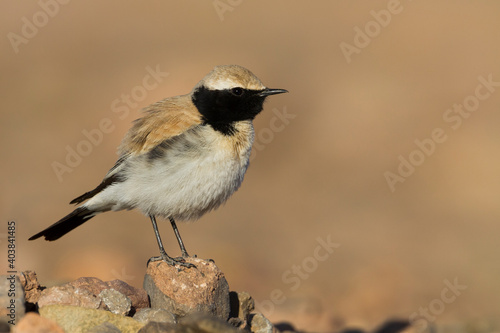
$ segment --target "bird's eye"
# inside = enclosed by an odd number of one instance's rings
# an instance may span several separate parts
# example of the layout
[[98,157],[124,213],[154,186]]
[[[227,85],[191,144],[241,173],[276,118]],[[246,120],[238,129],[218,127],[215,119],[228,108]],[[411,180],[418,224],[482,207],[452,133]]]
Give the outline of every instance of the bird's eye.
[[232,88],[231,91],[232,94],[236,96],[241,96],[243,93],[243,89],[238,87],[234,88]]

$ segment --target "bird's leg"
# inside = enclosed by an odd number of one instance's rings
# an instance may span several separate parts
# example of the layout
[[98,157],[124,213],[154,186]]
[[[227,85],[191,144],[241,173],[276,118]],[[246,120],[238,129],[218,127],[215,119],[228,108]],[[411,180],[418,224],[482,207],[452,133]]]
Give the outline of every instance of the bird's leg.
[[184,245],[177,227],[174,219],[170,217],[169,219],[171,223],[172,227],[178,242],[182,253],[182,257],[185,258],[189,257],[189,255],[186,250]]
[[190,268],[191,267],[195,267],[194,265],[190,263],[186,263],[182,258],[173,258],[169,256],[168,255],[164,249],[159,232],[154,214],[149,216],[150,217],[158,244],[160,253],[160,256],[150,258],[147,264],[149,264],[149,262],[153,262],[162,260],[166,262],[168,264],[172,266],[176,265],[177,264],[186,267]]

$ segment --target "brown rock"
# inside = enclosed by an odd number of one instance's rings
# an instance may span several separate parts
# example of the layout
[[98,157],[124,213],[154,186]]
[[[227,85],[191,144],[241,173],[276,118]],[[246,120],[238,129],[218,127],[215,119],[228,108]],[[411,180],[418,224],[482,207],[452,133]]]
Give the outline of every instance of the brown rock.
[[155,321],[150,322],[140,329],[138,333],[234,333],[243,332],[233,327],[223,320],[219,318],[205,314],[198,313],[192,314],[186,316],[181,319],[179,324],[175,325],[174,324],[154,322]]
[[101,280],[97,278],[93,277],[82,277],[75,280],[67,284],[70,285],[78,289],[85,290],[89,292],[90,294],[98,296],[97,295],[103,290],[109,288],[107,284]]
[[[175,324],[159,322],[154,322],[154,321],[148,323],[140,329],[137,333],[176,333],[181,332],[185,333],[185,331],[183,331],[177,326]],[[192,333],[196,333],[194,332],[189,332]]]
[[121,330],[114,325],[108,322],[105,322],[92,328],[85,333],[122,333]]
[[153,322],[168,323],[175,324],[176,322],[175,316],[171,313],[164,309],[159,309],[143,308],[140,309],[134,314],[133,319],[145,324],[149,322]]
[[92,293],[86,288],[79,288],[69,284],[65,284],[65,285],[53,287],[43,290],[39,299],[38,304],[39,308],[49,305],[69,305],[95,309],[104,309],[105,307],[100,298]]
[[275,332],[274,328],[270,321],[266,318],[260,313],[255,313],[257,314],[252,314],[250,317],[250,331],[253,333],[271,333]]
[[37,314],[32,312],[25,315],[19,322],[15,327],[15,332],[18,333],[65,333],[63,329],[50,319],[44,318]]
[[238,328],[243,329],[247,327],[250,313],[253,311],[255,307],[253,298],[246,292],[236,292],[232,291],[230,294],[230,303],[231,309],[229,322]]
[[118,291],[110,288],[111,289],[105,289],[98,295],[102,301],[106,306],[108,310],[115,314],[122,315],[126,315],[130,312],[131,308],[131,302],[130,298],[129,298]]
[[49,305],[39,309],[41,316],[53,320],[68,333],[85,333],[94,328],[107,322],[113,325],[123,333],[136,333],[144,325],[129,317],[114,314],[108,311],[73,306],[61,305]]
[[42,288],[39,283],[37,277],[36,272],[27,270],[21,273],[19,277],[20,277],[21,285],[23,286],[25,294],[25,300],[29,303],[36,304],[41,294]]
[[100,295],[103,290],[109,289],[113,289],[129,298],[131,303],[131,308],[135,310],[140,308],[149,307],[149,301],[146,291],[141,289],[135,288],[120,280],[115,280],[106,282],[94,277],[82,277],[78,279],[63,285],[50,288],[43,290],[38,300],[38,306],[42,306],[59,304],[64,305],[73,305],[96,309],[108,309],[107,305],[102,300]]
[[99,309],[105,309],[106,307],[98,295],[102,290],[107,288],[107,285],[100,279],[92,277],[83,277],[63,285],[49,288],[42,291],[38,303],[39,308],[49,305],[69,305],[78,306],[86,308]]
[[183,329],[178,332],[185,332],[208,333],[235,333],[242,332],[229,324],[225,321],[219,318],[203,313],[195,313],[182,318],[179,323],[179,327]]
[[188,314],[200,312],[210,314],[218,317],[227,320],[229,316],[229,288],[224,275],[216,265],[212,262],[197,258],[187,258],[186,261],[195,265],[195,268],[187,268],[177,266],[173,267],[162,261],[150,263],[147,270],[144,281],[144,287],[150,298],[151,304],[151,308],[163,308],[177,316],[182,317]]
[[131,306],[133,309],[148,308],[149,306],[149,301],[148,296],[145,290],[136,288],[130,285],[123,281],[119,280],[113,280],[111,281],[107,281],[106,284],[109,288],[114,289],[120,292],[126,296],[131,299]]

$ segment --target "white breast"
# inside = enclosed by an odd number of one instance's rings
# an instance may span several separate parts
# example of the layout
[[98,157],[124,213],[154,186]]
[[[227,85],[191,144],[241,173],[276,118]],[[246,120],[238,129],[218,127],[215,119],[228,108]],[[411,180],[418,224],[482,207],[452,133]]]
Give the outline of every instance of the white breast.
[[238,139],[233,136],[225,136],[215,131],[209,126],[200,126],[158,147],[155,153],[131,157],[124,168],[125,180],[110,186],[90,200],[86,205],[108,206],[111,210],[117,210],[139,208],[144,214],[159,215],[166,218],[171,217],[180,220],[193,220],[224,203],[240,186],[248,166],[250,151],[253,140],[253,127],[250,121],[239,125],[246,131],[239,131]]

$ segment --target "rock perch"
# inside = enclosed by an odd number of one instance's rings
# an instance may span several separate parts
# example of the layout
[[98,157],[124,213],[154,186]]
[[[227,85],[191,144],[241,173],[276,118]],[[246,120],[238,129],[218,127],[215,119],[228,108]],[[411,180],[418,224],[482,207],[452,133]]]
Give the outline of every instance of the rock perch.
[[187,258],[186,261],[195,265],[195,268],[189,268],[169,265],[163,261],[150,263],[146,273],[143,285],[150,299],[152,309],[164,309],[179,317],[183,317],[189,314],[198,313],[204,313],[216,316],[224,320],[228,320],[230,311],[229,287],[223,273],[213,262],[196,258]]

